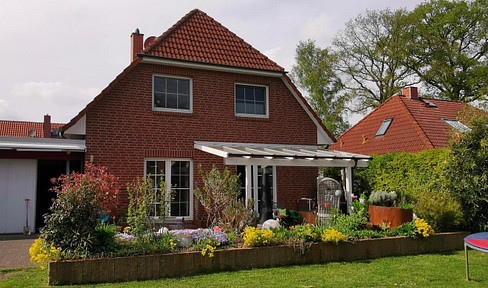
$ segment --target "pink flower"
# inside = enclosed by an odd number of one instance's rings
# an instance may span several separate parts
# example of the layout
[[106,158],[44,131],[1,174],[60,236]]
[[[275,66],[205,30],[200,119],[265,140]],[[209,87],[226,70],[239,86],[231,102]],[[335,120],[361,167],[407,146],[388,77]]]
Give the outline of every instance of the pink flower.
[[218,232],[222,231],[221,230],[219,226],[215,226],[214,229],[214,231]]
[[324,205],[326,209],[329,208],[329,203],[325,203]]

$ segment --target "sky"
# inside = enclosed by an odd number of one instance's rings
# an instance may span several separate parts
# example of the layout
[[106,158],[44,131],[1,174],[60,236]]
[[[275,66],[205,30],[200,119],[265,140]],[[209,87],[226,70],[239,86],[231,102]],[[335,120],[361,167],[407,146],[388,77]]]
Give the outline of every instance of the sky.
[[[368,9],[372,10],[406,8],[411,11],[421,0],[300,0],[216,0],[208,1],[170,0],[75,0],[1,0],[0,5],[0,94],[0,120],[43,121],[43,115],[50,114],[54,123],[66,123],[74,117],[130,63],[130,35],[137,28],[147,37],[160,35],[191,10],[197,8],[202,10],[288,71],[293,68],[295,49],[300,40],[314,39],[320,47],[329,47],[335,34],[344,28],[345,23]],[[353,115],[349,121],[352,125],[363,116]]]

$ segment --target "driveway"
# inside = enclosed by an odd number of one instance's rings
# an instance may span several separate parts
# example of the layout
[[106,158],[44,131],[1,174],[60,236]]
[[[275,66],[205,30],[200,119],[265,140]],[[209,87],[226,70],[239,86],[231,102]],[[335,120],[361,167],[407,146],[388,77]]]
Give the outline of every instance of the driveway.
[[38,235],[25,236],[21,235],[0,235],[0,269],[11,268],[17,268],[34,266],[38,265],[30,261],[29,249],[34,242]]

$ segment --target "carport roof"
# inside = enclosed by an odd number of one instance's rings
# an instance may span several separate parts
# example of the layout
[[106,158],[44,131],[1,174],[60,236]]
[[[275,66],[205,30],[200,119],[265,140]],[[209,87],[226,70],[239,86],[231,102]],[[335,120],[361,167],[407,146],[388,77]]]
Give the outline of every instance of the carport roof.
[[86,149],[85,140],[55,139],[57,138],[31,138],[9,137],[0,137],[0,150],[32,151],[41,152],[85,152]]

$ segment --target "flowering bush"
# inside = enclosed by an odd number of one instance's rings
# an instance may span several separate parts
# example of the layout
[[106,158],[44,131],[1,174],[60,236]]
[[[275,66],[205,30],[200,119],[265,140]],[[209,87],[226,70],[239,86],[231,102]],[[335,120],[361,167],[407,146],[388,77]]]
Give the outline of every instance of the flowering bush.
[[262,229],[264,230],[258,229],[254,227],[246,227],[243,233],[242,234],[244,242],[244,245],[250,247],[263,246],[267,246],[273,244],[275,238],[275,234],[272,230]]
[[29,253],[31,256],[30,261],[39,263],[41,270],[45,269],[49,261],[52,260],[59,259],[61,254],[60,249],[55,247],[52,245],[48,246],[48,245],[41,237],[37,239],[29,249]]
[[199,229],[171,230],[170,233],[176,235],[186,235],[191,236],[194,242],[195,243],[199,243],[199,242],[211,239],[215,239],[218,243],[218,245],[224,245],[228,243],[228,237],[226,233],[225,232],[209,229],[203,229]]
[[322,233],[321,238],[323,242],[329,242],[337,244],[340,242],[346,241],[347,239],[345,235],[338,231],[333,228],[328,228]]
[[431,235],[435,234],[435,232],[429,224],[424,220],[420,218],[416,218],[415,222],[417,229],[418,234],[422,237],[426,238],[430,236]]
[[111,214],[118,205],[118,196],[120,188],[117,182],[117,178],[107,172],[107,168],[102,166],[96,166],[89,163],[85,163],[85,174],[73,173],[67,175],[63,175],[56,179],[52,179],[53,184],[57,184],[52,190],[57,193],[57,198],[50,208],[51,214],[45,216],[45,221],[46,225],[42,228],[41,232],[46,242],[60,248],[63,252],[80,256],[86,256],[91,254],[95,251],[98,244],[96,237],[96,229],[98,222],[98,212],[103,211]]

